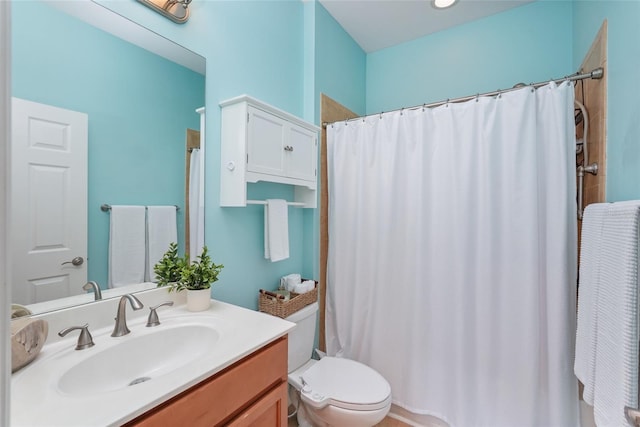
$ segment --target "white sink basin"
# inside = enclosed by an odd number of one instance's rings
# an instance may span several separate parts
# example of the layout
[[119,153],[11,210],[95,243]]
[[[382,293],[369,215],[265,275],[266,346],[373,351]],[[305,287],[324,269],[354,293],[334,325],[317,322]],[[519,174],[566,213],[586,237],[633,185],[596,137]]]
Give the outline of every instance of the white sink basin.
[[215,345],[219,340],[220,334],[214,327],[190,324],[167,327],[158,326],[144,335],[135,335],[124,337],[120,343],[102,350],[95,347],[96,352],[64,372],[56,385],[61,392],[69,394],[87,394],[108,392],[118,390],[156,379],[183,366],[193,362],[202,356],[215,350]]

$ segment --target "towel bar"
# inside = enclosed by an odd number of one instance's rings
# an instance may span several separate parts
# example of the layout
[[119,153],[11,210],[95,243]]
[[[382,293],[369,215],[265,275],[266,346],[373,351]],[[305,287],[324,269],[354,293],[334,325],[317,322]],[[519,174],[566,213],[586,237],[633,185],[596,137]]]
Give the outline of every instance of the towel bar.
[[[246,202],[247,204],[262,205],[266,205],[267,202],[263,200],[247,200]],[[299,202],[287,202],[288,207],[289,206],[298,207],[305,207],[305,203]]]
[[[111,210],[111,205],[107,204],[102,204],[100,208],[103,212],[107,212]],[[180,209],[180,207],[176,205],[174,205],[177,211],[181,210]]]

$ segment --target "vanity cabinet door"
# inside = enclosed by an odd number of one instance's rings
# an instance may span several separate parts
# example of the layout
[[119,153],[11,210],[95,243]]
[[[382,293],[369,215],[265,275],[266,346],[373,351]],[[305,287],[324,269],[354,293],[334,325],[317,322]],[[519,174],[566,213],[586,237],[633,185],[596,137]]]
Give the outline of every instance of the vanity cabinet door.
[[255,403],[229,424],[229,427],[283,427],[287,425],[287,383],[283,383],[278,387],[274,389]]
[[285,141],[289,127],[285,120],[248,105],[247,156],[247,170],[252,172],[283,176],[286,175],[285,167],[285,163],[287,151],[285,151]]

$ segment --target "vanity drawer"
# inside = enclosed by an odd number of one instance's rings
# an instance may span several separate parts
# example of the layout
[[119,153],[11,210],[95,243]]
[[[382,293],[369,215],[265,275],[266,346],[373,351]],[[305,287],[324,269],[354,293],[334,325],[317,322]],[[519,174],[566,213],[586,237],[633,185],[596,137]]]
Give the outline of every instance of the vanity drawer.
[[254,420],[261,420],[258,424],[268,426],[286,426],[287,349],[286,335],[234,364],[130,422],[126,426],[155,427],[186,425],[194,427],[198,426],[239,425],[255,425]]

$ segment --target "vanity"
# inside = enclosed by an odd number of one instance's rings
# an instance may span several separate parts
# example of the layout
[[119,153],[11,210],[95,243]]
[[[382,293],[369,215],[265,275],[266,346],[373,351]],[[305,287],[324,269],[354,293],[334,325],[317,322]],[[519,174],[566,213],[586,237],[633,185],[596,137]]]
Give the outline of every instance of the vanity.
[[233,426],[285,426],[287,422],[287,379],[286,374],[287,362],[287,337],[282,337],[251,354],[221,372],[214,375],[165,403],[136,418],[125,426],[162,426],[171,425],[210,426],[223,424]]
[[[146,308],[134,311],[127,307],[127,324],[132,333],[116,338],[111,336],[118,300],[112,299],[53,312],[40,316],[49,322],[49,338],[42,351],[32,363],[12,375],[12,426],[62,425],[67,426],[157,426],[178,425],[201,426],[227,425],[238,426],[287,426],[287,334],[295,325],[279,318],[214,300],[209,310],[195,313],[186,310],[184,293],[169,293],[163,287],[135,294]],[[59,330],[77,323],[79,319],[88,322],[95,346],[82,350],[75,350],[78,334],[69,334],[64,339],[57,336]],[[158,310],[160,326],[146,327],[150,307],[169,300],[174,302],[173,307],[163,307]]]

